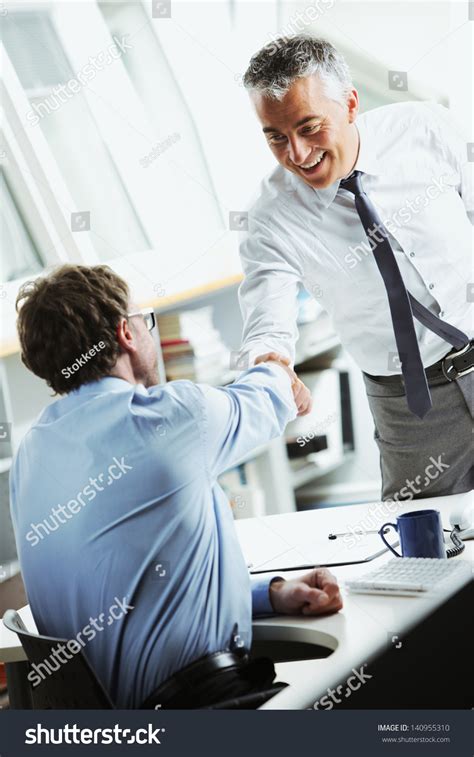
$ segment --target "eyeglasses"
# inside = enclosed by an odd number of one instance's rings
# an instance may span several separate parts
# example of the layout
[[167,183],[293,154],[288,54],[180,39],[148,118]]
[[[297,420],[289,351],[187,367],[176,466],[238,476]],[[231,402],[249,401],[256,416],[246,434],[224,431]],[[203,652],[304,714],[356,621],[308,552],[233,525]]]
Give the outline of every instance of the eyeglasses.
[[145,322],[146,328],[147,326],[148,331],[152,331],[156,324],[156,320],[155,315],[153,308],[146,308],[139,311],[132,312],[127,314],[128,319],[129,318],[137,316],[142,316]]

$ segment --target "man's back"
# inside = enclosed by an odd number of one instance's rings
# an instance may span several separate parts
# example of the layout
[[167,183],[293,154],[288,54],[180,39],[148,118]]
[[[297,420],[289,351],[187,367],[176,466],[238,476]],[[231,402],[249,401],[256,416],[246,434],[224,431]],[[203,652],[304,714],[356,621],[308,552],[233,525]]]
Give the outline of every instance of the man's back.
[[12,511],[22,569],[29,600],[40,632],[67,638],[76,638],[118,707],[136,707],[167,677],[193,660],[229,646],[235,632],[248,643],[251,635],[251,606],[249,578],[236,536],[229,504],[215,477],[249,450],[281,432],[294,412],[290,383],[280,369],[261,366],[248,373],[249,383],[226,391],[179,382],[149,389],[111,377],[85,385],[48,407],[23,441],[12,468]]

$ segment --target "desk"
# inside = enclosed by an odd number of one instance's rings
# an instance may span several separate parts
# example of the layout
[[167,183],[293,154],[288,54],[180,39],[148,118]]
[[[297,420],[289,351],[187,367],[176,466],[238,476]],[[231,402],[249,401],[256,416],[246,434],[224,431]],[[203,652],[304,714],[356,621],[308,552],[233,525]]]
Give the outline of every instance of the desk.
[[[254,621],[254,639],[276,639],[305,641],[335,650],[327,659],[280,663],[276,665],[278,677],[291,685],[263,705],[263,709],[303,709],[309,707],[339,681],[347,677],[353,667],[358,668],[386,649],[393,635],[402,637],[414,626],[418,624],[449,599],[450,593],[414,598],[349,594],[343,587],[344,609],[333,616],[315,618],[280,616]],[[369,504],[293,513],[236,521],[236,526],[244,552],[255,548],[255,538],[261,539],[262,523],[270,534],[275,533],[288,544],[296,544],[305,540],[311,532],[319,535],[334,532],[345,532],[351,526],[356,527],[365,521],[370,528],[377,528],[387,521],[392,521],[397,513],[381,512],[377,520],[367,521],[374,507]],[[419,500],[402,504],[398,512],[431,508],[440,509],[444,528],[449,528],[449,514],[461,502],[469,503],[472,493]],[[0,662],[17,663],[26,659],[18,638],[7,630],[0,621]],[[392,557],[391,553],[385,553],[371,562],[358,565],[338,567],[331,569],[341,583],[347,578],[362,574]],[[29,630],[36,630],[28,605],[19,612]],[[459,559],[472,560],[474,556],[474,541],[467,541],[465,550]],[[294,577],[307,571],[296,571],[282,574],[287,578]],[[11,675],[15,672],[17,665],[6,665]]]
[[[10,702],[10,706],[14,709],[31,709],[31,702],[29,684],[27,680],[28,670],[27,659],[18,637],[16,634],[8,630],[0,619],[0,662],[4,662],[7,676],[7,683]],[[28,605],[19,610],[19,613],[28,630],[37,631],[36,625],[32,616],[29,605]]]
[[[276,664],[277,677],[290,685],[263,705],[263,709],[302,709],[310,707],[331,688],[351,674],[352,668],[359,668],[387,649],[393,636],[404,637],[408,631],[428,617],[454,594],[456,590],[427,597],[404,597],[351,594],[342,586],[344,605],[343,610],[332,616],[315,618],[281,616],[254,621],[254,639],[304,640],[335,650],[328,658]],[[403,503],[393,514],[386,509],[377,517],[368,518],[373,509],[370,505],[359,505],[269,516],[235,522],[244,553],[255,551],[255,537],[262,538],[262,525],[287,543],[297,544],[308,540],[312,533],[319,536],[334,532],[344,532],[365,522],[367,528],[379,528],[384,522],[391,521],[401,512],[433,508],[440,511],[444,528],[450,528],[449,515],[458,504],[471,502],[472,493],[437,498],[421,499]],[[331,568],[341,584],[348,578],[360,575],[391,559],[393,555],[387,552],[368,563]],[[460,557],[451,559],[474,560],[474,541],[465,541],[466,548]],[[308,571],[282,572],[285,578],[296,577]]]

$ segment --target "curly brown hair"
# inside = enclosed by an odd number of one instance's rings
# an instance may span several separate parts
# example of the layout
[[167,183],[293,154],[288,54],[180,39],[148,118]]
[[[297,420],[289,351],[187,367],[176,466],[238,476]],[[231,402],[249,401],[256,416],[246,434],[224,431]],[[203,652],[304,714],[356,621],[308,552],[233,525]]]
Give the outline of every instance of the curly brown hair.
[[64,394],[84,384],[109,375],[121,351],[115,334],[120,319],[126,317],[129,303],[129,288],[125,281],[105,265],[87,266],[66,264],[56,269],[47,275],[26,283],[21,287],[16,300],[16,308],[18,315],[17,327],[20,341],[22,361],[34,374],[44,379],[56,394]]

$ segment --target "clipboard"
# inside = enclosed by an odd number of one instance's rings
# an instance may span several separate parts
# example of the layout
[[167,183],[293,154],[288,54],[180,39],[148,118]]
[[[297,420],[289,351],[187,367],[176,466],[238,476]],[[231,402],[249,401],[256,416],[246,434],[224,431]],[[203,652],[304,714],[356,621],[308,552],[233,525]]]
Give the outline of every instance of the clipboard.
[[[316,567],[334,567],[346,565],[366,563],[371,561],[388,551],[377,533],[362,533],[357,535],[358,539],[355,545],[348,544],[341,535],[334,539],[330,539],[328,534],[324,537],[313,539],[299,543],[282,551],[281,539],[278,545],[279,551],[270,556],[267,549],[266,554],[262,554],[260,561],[258,554],[254,553],[247,563],[251,575],[269,572],[278,572],[307,569],[312,569]],[[394,548],[399,545],[399,541],[395,538],[391,544]],[[245,548],[243,554],[247,557]]]

